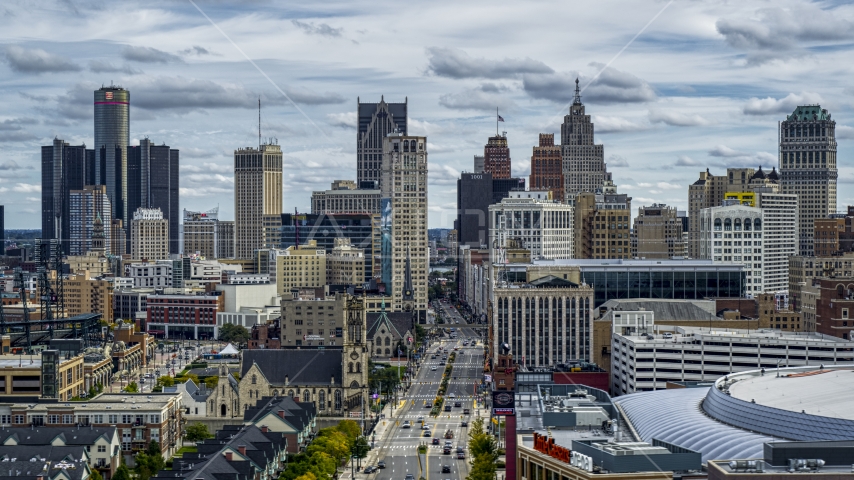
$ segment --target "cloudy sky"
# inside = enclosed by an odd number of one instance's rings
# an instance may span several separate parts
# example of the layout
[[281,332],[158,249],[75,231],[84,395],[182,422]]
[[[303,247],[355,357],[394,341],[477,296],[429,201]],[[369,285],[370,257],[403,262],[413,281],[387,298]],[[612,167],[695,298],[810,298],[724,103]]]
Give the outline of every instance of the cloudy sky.
[[472,169],[472,160],[495,129],[495,107],[500,108],[511,149],[514,175],[527,176],[538,133],[557,133],[578,76],[608,164],[621,191],[631,194],[635,207],[656,202],[687,208],[687,187],[706,166],[719,175],[728,166],[776,166],[777,124],[800,103],[820,103],[836,119],[840,163],[839,208],[854,201],[854,7],[849,2],[769,1],[475,1],[396,2],[372,0],[310,2],[166,0],[108,2],[100,0],[4,0],[0,5],[0,203],[6,205],[6,228],[40,228],[40,147],[58,137],[75,144],[93,145],[93,89],[112,82],[131,90],[131,139],[148,138],[181,150],[181,208],[206,210],[219,205],[222,218],[233,219],[232,150],[257,144],[257,96],[263,98],[262,135],[277,138],[285,153],[284,211],[309,211],[311,190],[326,189],[333,179],[355,178],[355,116],[357,97],[365,102],[409,100],[411,134],[427,135],[430,161],[430,227],[450,227],[454,215],[458,172]]

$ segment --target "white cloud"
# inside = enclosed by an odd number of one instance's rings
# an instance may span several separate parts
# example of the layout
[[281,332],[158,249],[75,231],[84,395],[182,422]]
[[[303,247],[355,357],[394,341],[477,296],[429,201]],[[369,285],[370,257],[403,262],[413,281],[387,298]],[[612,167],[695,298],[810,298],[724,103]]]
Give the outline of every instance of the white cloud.
[[594,123],[595,133],[611,133],[634,132],[646,130],[650,128],[649,125],[632,121],[622,117],[611,116],[593,115],[592,122]]
[[711,122],[699,115],[690,115],[678,112],[670,111],[653,110],[649,112],[649,120],[653,123],[663,123],[667,125],[683,127],[690,126],[702,126],[709,125]]
[[702,163],[686,155],[680,155],[677,159],[675,166],[702,166]]
[[799,94],[791,93],[785,97],[778,99],[770,97],[762,98],[752,98],[747,101],[743,108],[743,112],[748,115],[768,115],[791,114],[797,106],[809,104],[818,104],[822,103],[822,97],[817,93],[803,92]]

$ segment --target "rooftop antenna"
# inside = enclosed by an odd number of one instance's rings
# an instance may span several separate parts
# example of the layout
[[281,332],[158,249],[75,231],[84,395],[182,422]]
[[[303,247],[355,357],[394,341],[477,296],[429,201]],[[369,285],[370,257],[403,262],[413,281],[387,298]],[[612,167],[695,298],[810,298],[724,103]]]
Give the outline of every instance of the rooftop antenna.
[[581,105],[581,98],[579,84],[579,78],[576,78],[576,82],[575,80],[576,85],[574,97],[573,101],[573,105]]

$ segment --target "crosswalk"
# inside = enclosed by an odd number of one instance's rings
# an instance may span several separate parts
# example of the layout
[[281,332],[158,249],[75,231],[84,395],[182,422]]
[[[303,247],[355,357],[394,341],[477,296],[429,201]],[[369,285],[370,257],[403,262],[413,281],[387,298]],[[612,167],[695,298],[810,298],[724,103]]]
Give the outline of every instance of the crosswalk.
[[[402,398],[406,400],[431,399],[435,399],[437,395],[434,393],[432,394],[428,394],[408,395],[398,398]],[[446,396],[446,400],[451,401],[458,401],[469,400],[475,398],[477,398],[472,395],[456,394],[456,398],[451,398]],[[465,384],[471,386],[471,383]]]

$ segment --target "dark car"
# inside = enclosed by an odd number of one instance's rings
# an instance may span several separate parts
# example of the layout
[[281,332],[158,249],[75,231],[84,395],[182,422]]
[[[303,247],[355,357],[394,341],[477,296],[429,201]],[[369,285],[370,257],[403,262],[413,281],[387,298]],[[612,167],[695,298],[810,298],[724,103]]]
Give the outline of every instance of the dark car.
[[451,473],[451,469],[450,465],[443,465],[442,468],[442,473]]
[[369,474],[374,473],[376,470],[377,469],[373,466],[367,466],[363,471],[364,473]]
[[449,446],[445,446],[443,449],[443,454],[447,454],[446,455],[451,453],[451,448]]
[[428,408],[428,409],[433,407],[432,403],[425,403],[424,408]]
[[379,461],[377,464],[377,468],[382,469],[386,468],[386,465],[384,461]]
[[467,421],[462,421],[461,423],[461,427],[468,427],[468,425]]
[[405,479],[406,480],[415,480],[415,479],[414,475],[410,474],[406,474]]
[[449,412],[453,409],[452,408],[450,405],[445,405],[444,410],[444,411]]
[[440,439],[438,438],[433,438],[432,440],[432,444],[435,445],[439,445],[440,443]]
[[463,410],[463,414],[465,415],[469,415],[470,413],[470,409],[466,408]]
[[455,402],[454,405],[454,407],[461,407],[462,405],[462,403],[460,402]]

